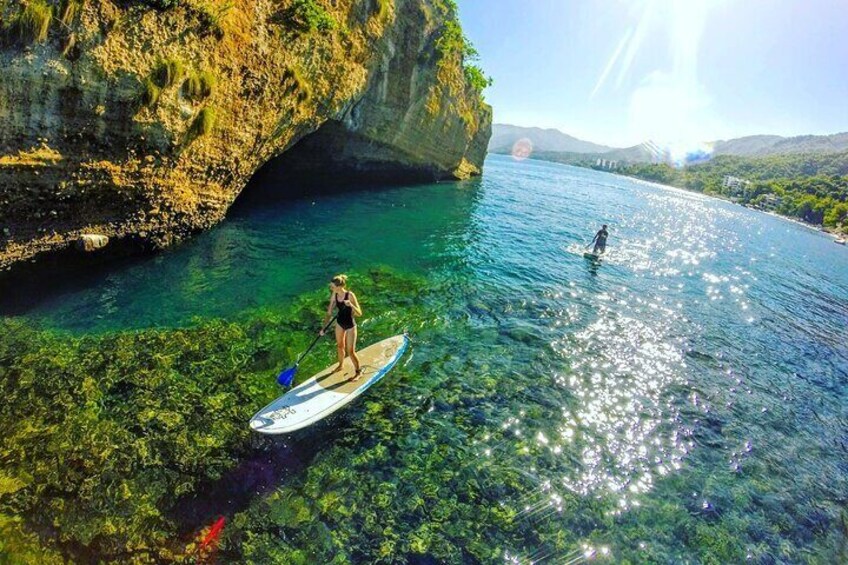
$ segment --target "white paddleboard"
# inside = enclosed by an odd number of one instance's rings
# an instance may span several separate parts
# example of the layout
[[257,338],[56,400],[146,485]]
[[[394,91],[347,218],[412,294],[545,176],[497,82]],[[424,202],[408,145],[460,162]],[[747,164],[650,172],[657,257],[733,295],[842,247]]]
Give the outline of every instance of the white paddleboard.
[[371,345],[357,352],[362,370],[360,378],[356,381],[351,381],[355,372],[352,361],[346,357],[341,371],[333,372],[334,368],[338,366],[337,362],[308,379],[256,413],[250,421],[250,425],[253,430],[261,433],[273,435],[292,432],[308,426],[330,415],[347,405],[384,376],[398,361],[408,346],[408,338],[404,335],[398,335]]

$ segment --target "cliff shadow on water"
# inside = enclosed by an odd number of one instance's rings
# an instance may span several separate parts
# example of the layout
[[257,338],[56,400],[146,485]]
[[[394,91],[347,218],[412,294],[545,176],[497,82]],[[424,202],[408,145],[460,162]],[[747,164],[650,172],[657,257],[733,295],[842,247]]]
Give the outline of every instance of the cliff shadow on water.
[[48,299],[92,287],[102,282],[114,271],[152,259],[155,252],[150,244],[133,237],[127,237],[110,241],[105,248],[90,252],[81,251],[73,244],[51,251],[44,252],[29,260],[16,263],[0,272],[0,316],[24,315]]
[[[305,198],[348,193],[382,191],[400,187],[433,183],[444,177],[443,171],[409,163],[403,164],[403,156],[393,149],[364,139],[336,122],[330,122],[294,146],[285,153],[267,163],[254,175],[228,212],[228,218],[243,220],[271,205],[283,209]],[[62,296],[97,287],[117,272],[161,260],[163,256],[197,244],[195,239],[162,250],[137,237],[128,236],[121,238],[112,238],[104,248],[89,252],[82,251],[74,244],[42,253],[27,261],[18,262],[0,273],[0,316],[25,315]]]

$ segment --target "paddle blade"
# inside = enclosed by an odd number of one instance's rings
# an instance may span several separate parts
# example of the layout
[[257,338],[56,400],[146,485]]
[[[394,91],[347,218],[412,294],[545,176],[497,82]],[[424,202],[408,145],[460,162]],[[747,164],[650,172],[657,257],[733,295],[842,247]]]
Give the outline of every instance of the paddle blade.
[[297,366],[287,369],[286,369],[279,374],[277,381],[281,386],[287,387],[291,385],[297,372]]

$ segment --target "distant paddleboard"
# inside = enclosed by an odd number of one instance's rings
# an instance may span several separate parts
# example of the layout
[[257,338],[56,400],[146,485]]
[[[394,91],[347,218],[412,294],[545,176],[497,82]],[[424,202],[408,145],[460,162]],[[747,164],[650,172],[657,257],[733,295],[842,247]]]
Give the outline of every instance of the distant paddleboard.
[[589,259],[597,261],[601,259],[601,254],[597,254],[590,252],[584,252],[582,257]]
[[351,381],[355,372],[351,359],[346,357],[342,371],[332,372],[339,363],[334,363],[296,387],[256,413],[250,421],[250,428],[260,433],[274,435],[292,432],[313,424],[327,417],[348,404],[388,373],[401,357],[408,346],[408,338],[404,335],[398,335],[384,340],[356,352],[363,371],[358,381]]

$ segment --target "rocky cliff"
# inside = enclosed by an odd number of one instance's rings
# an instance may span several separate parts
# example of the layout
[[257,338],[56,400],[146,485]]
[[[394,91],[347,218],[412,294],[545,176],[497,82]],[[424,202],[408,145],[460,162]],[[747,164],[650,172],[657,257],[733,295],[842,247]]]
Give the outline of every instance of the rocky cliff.
[[160,247],[219,222],[257,168],[294,148],[284,166],[304,170],[332,170],[427,180],[479,175],[491,129],[491,109],[481,101],[479,80],[463,65],[467,52],[451,0],[60,0],[0,1],[0,268],[45,251],[62,249],[89,232]]

